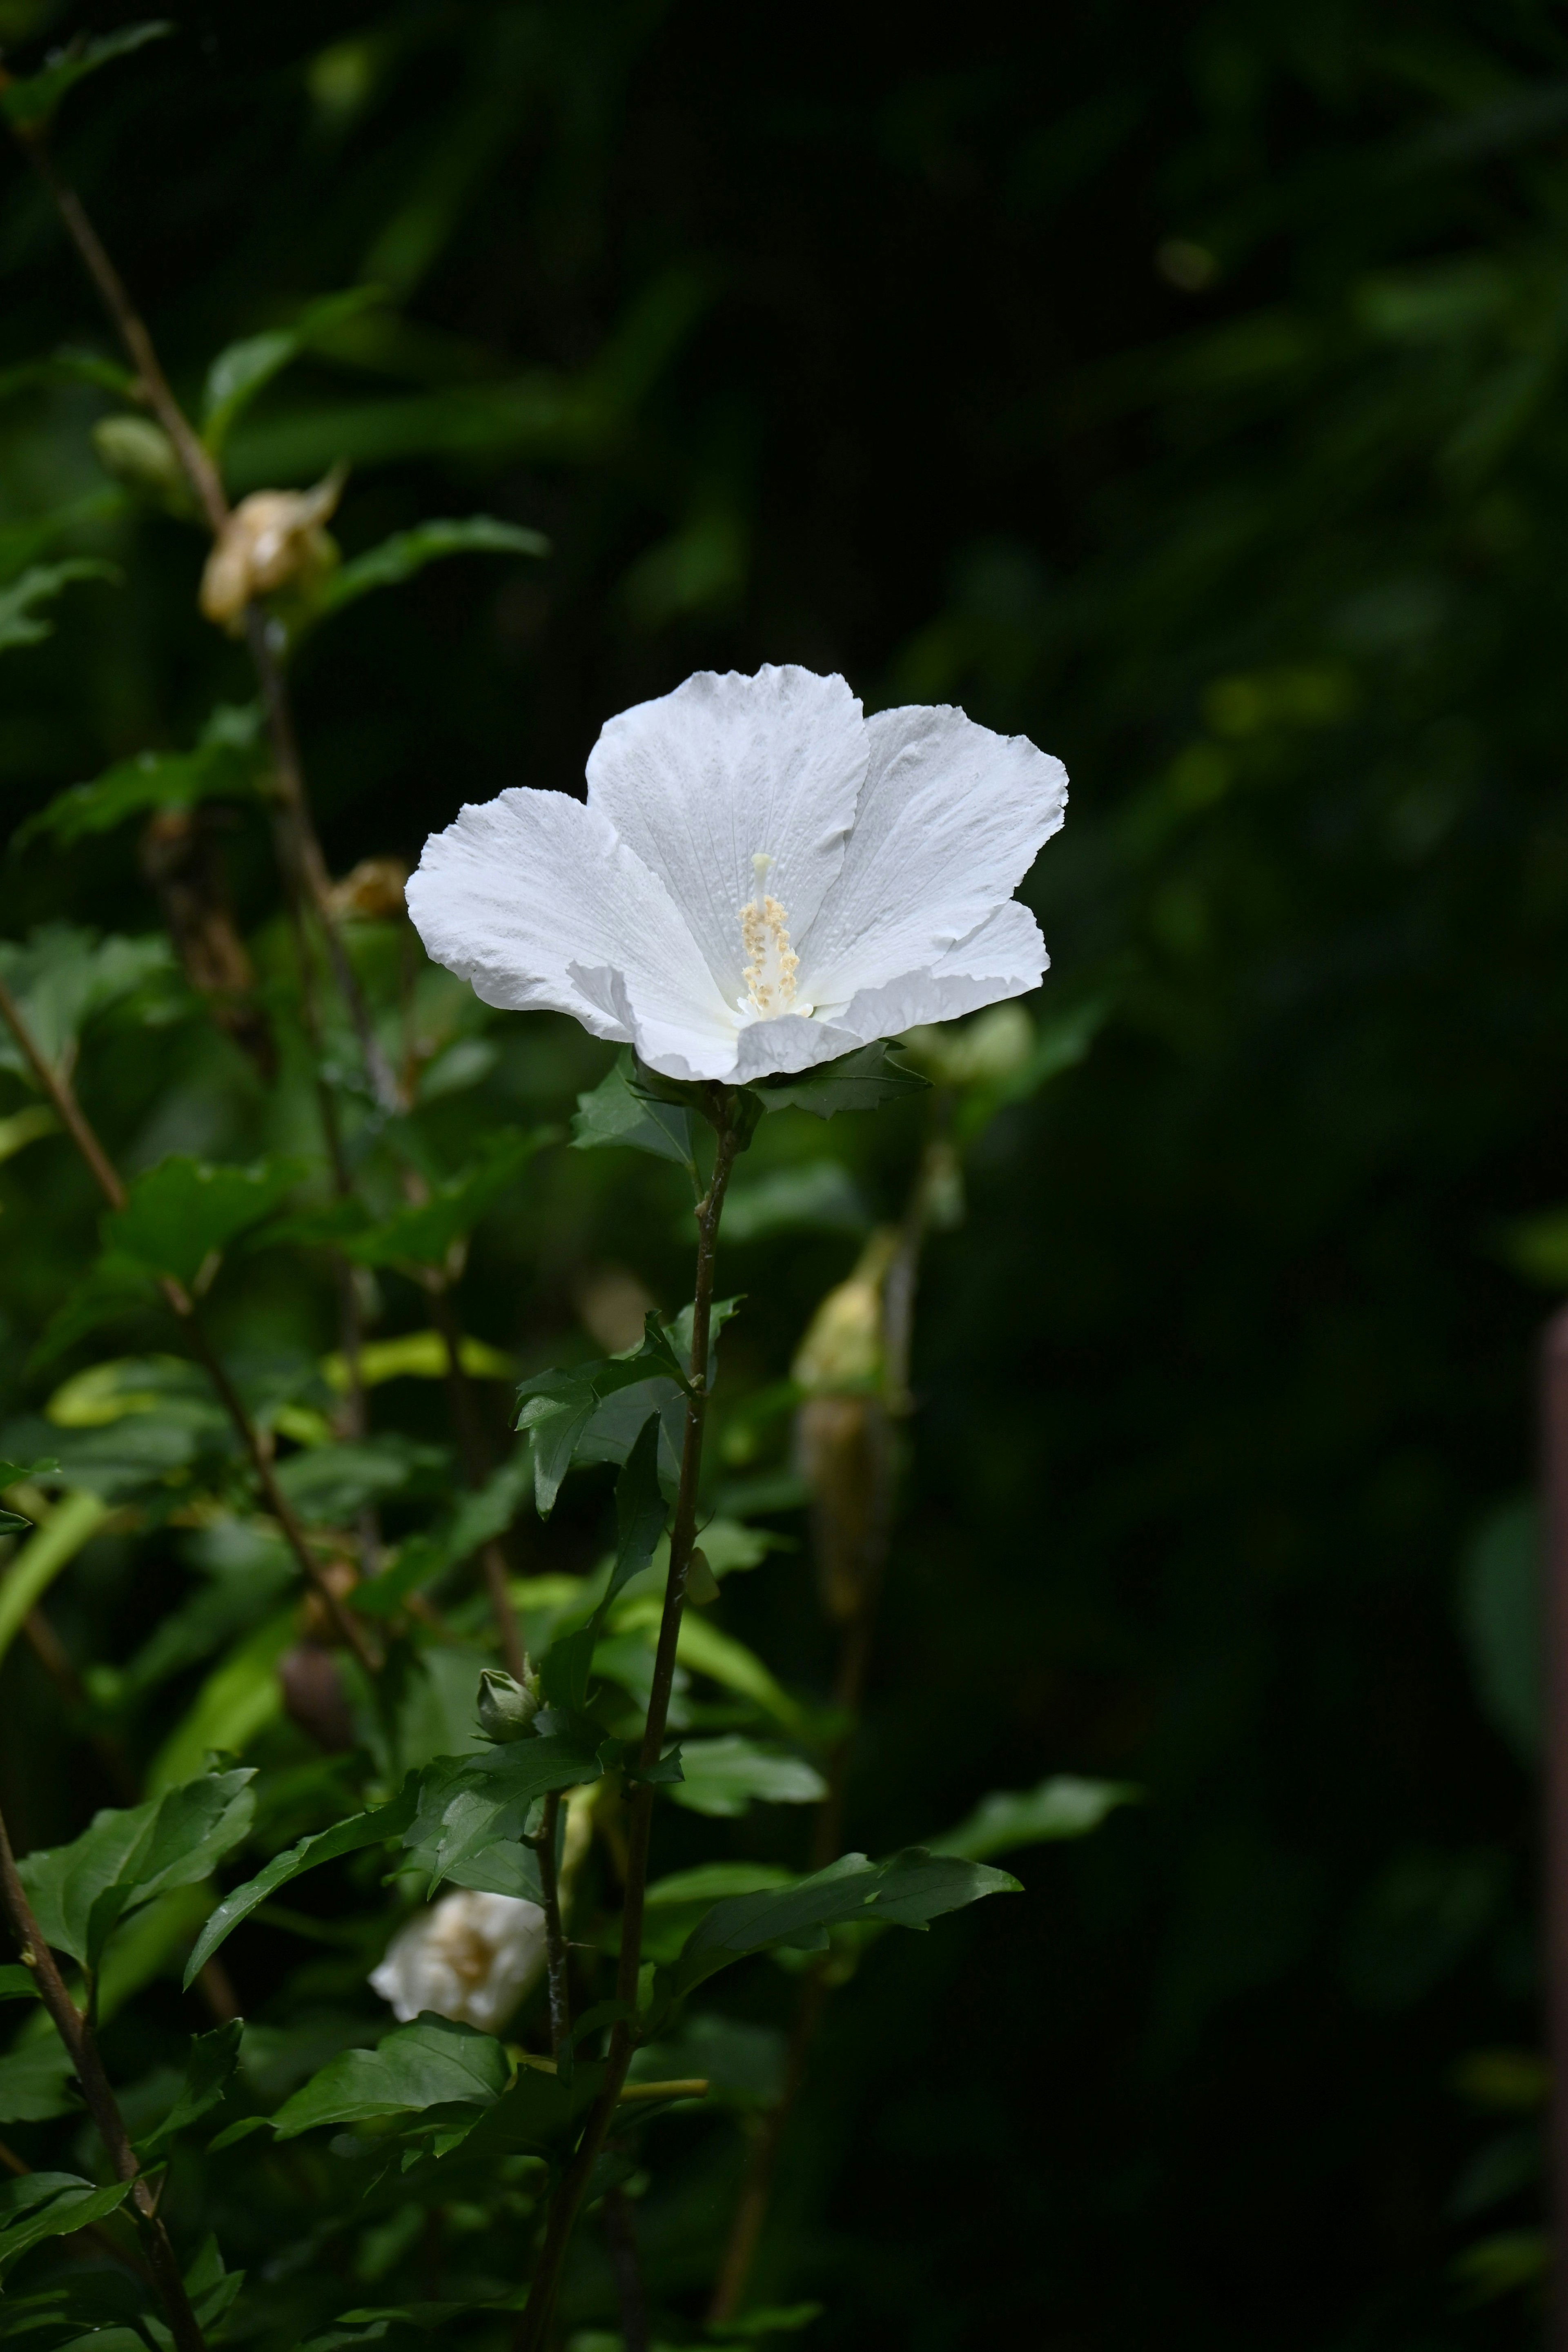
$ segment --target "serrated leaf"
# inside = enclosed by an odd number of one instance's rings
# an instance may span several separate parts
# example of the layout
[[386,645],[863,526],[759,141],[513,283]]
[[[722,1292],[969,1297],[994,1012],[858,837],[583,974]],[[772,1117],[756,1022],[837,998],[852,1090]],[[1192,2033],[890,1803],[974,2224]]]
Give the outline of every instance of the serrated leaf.
[[241,707],[218,706],[195,748],[189,752],[145,751],[116,764],[94,781],[69,788],[57,796],[16,830],[14,845],[19,849],[38,835],[48,835],[62,849],[157,808],[188,808],[214,797],[248,797],[261,771],[261,715],[258,704]]
[[764,1746],[735,1734],[710,1739],[683,1739],[681,1784],[674,1792],[675,1801],[689,1810],[716,1818],[736,1818],[747,1813],[754,1801],[779,1803],[816,1803],[826,1795],[826,1782],[807,1760],[784,1748]]
[[75,2232],[114,2210],[131,2192],[131,2181],[118,2181],[101,2189],[75,2175],[35,2172],[0,2183],[0,2279],[34,2246],[51,2237]]
[[512,2071],[503,2045],[494,2036],[427,2011],[412,2023],[394,2030],[374,2051],[351,2050],[334,2059],[288,2101],[271,2120],[279,2138],[289,2138],[322,2125],[353,2123],[451,2105],[490,2106],[504,2091]]
[[596,1727],[531,1738],[461,1758],[437,1758],[420,1776],[416,1813],[402,1840],[429,1878],[428,1894],[491,1845],[521,1836],[531,1804],[542,1795],[599,1779],[602,1769]]
[[[626,1461],[653,1412],[658,1413],[668,1399],[682,1399],[690,1392],[684,1368],[655,1311],[647,1316],[644,1339],[637,1348],[573,1371],[551,1370],[520,1385],[518,1428],[530,1434],[534,1465],[536,1506],[542,1519],[550,1516],[562,1483],[574,1458]],[[603,1425],[602,1408],[625,1396],[627,1402],[629,1424],[616,1439],[591,1453],[579,1453],[593,1429]]]
[[100,1811],[86,1832],[69,1845],[28,1855],[18,1866],[41,1931],[51,1947],[96,1969],[108,1936],[121,1916],[167,1890],[197,1883],[247,1834],[255,1807],[250,1769],[202,1776],[134,1809]]
[[307,307],[290,327],[266,331],[227,345],[210,363],[204,394],[202,438],[215,457],[220,453],[231,428],[255,396],[295,358],[342,322],[382,303],[385,299],[381,288],[358,287],[318,300]]
[[32,567],[0,592],[0,652],[42,642],[53,633],[54,620],[42,616],[37,608],[50,602],[73,582],[94,579],[119,584],[123,577],[116,566],[98,558],[69,558],[53,564]]
[[[52,1067],[69,1072],[80,1032],[90,1018],[118,1003],[174,967],[169,941],[162,935],[138,939],[112,935],[103,938],[85,928],[60,923],[38,927],[23,944],[0,940],[0,968],[41,1055]],[[0,1066],[32,1082],[31,1073],[8,1029],[0,1027]]]
[[750,1088],[767,1113],[796,1107],[826,1120],[842,1111],[873,1109],[889,1102],[929,1089],[929,1081],[917,1072],[893,1059],[887,1041],[878,1041],[795,1076],[757,1082]]
[[572,1148],[582,1150],[614,1147],[632,1148],[679,1164],[696,1175],[690,1110],[682,1104],[664,1102],[643,1092],[633,1083],[636,1059],[630,1047],[623,1049],[605,1078],[592,1090],[579,1094],[573,1121]]
[[163,2152],[175,2136],[211,2112],[223,2098],[238,2061],[244,2027],[242,2019],[232,2019],[206,2034],[194,2036],[186,2057],[184,2079],[173,2108],[155,2129],[134,2145],[143,2164]]
[[418,1800],[418,1777],[410,1773],[397,1797],[305,1838],[273,1858],[257,1876],[233,1891],[209,1916],[187,1963],[183,1980],[187,1990],[205,1963],[238,1925],[279,1889],[309,1870],[350,1853],[402,1836],[414,1818]]
[[977,1862],[1020,1846],[1089,1834],[1116,1809],[1139,1801],[1142,1792],[1132,1784],[1057,1776],[1025,1792],[994,1792],[983,1799],[970,1816],[953,1830],[928,1843],[932,1853],[957,1855]]
[[1016,1879],[986,1865],[910,1848],[878,1864],[855,1853],[787,1888],[731,1898],[717,1904],[691,1933],[674,1972],[676,1989],[683,1992],[741,1957],[769,1947],[823,1949],[827,1927],[852,1923],[922,1927],[931,1918],[994,1893],[1020,1891]]
[[214,1253],[219,1253],[272,1213],[309,1171],[304,1163],[290,1159],[267,1161],[246,1167],[208,1163],[183,1154],[171,1154],[132,1181],[127,1207],[105,1216],[102,1231],[111,1256],[190,1286]]
[[481,515],[458,520],[432,520],[390,537],[377,547],[341,566],[326,582],[316,604],[317,615],[325,616],[374,591],[401,583],[435,561],[468,553],[488,553],[542,558],[551,553],[550,543],[540,532]]

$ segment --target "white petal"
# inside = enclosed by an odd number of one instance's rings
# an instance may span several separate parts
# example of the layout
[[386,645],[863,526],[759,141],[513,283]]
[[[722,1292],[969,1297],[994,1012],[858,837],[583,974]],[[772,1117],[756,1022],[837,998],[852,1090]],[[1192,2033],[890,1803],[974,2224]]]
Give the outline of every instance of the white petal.
[[724,1039],[733,1047],[733,1017],[719,997],[701,956],[661,883],[622,842],[603,814],[560,793],[516,788],[482,805],[466,805],[453,824],[429,839],[406,892],[410,915],[430,956],[471,983],[483,1002],[507,1009],[552,1009],[571,1014],[597,1036],[627,1042],[642,1014],[713,1046]]
[[795,945],[813,920],[841,864],[867,765],[867,734],[859,703],[840,677],[822,677],[800,667],[769,666],[754,676],[697,674],[669,695],[619,714],[606,724],[588,761],[589,806],[609,819],[618,835],[666,885],[699,945],[721,998],[731,1006],[744,992],[740,910],[758,892],[753,856],[772,858],[763,887],[784,905]]
[[1008,900],[1044,843],[1063,824],[1067,781],[1061,763],[1021,737],[999,737],[950,707],[913,708],[883,712],[866,722],[871,754],[852,834],[839,874],[811,931],[795,935],[801,996],[833,1016],[860,990],[880,987],[935,964]]
[[835,1029],[859,1043],[898,1034],[913,1026],[954,1019],[1037,986],[1049,961],[1037,919],[1020,901],[1008,900],[973,935],[925,969],[910,972],[879,987],[860,989],[835,1019]]

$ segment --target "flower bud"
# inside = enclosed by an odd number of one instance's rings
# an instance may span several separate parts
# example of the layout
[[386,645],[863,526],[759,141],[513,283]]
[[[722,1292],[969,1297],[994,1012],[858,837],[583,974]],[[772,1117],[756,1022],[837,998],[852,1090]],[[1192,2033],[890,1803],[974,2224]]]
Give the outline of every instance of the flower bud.
[[827,1294],[818,1307],[797,1350],[791,1374],[799,1386],[812,1393],[828,1393],[865,1386],[881,1374],[883,1352],[883,1289],[889,1266],[900,1243],[897,1229],[882,1228],[872,1235],[852,1276]]
[[309,492],[261,491],[247,497],[232,511],[214,546],[203,574],[199,602],[204,615],[237,635],[242,632],[245,610],[252,600],[289,586],[308,592],[337,562],[337,549],[322,526],[337,506],[344,477],[337,470]]
[[477,1712],[481,1731],[492,1741],[501,1745],[530,1736],[542,1702],[538,1675],[531,1671],[521,1684],[503,1670],[488,1668],[481,1671],[477,1696]]
[[132,415],[112,415],[100,418],[91,428],[91,440],[100,463],[114,479],[177,509],[189,508],[187,487],[174,444],[162,427],[148,418]]
[[1026,1067],[1034,1046],[1035,1034],[1032,1023],[1021,1005],[1010,1002],[993,1007],[970,1021],[915,1028],[905,1034],[904,1049],[908,1058],[938,1084],[956,1087],[984,1083],[1000,1083],[1019,1075]]

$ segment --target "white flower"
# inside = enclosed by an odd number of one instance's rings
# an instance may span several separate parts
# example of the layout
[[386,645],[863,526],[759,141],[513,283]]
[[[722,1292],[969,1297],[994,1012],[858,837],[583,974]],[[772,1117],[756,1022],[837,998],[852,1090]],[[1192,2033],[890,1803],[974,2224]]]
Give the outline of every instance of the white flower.
[[842,678],[770,666],[754,676],[702,674],[608,722],[589,759],[586,803],[552,791],[511,788],[430,838],[407,892],[408,909],[428,951],[496,1007],[565,1011],[601,1038],[634,1044],[644,1063],[673,1078],[741,1082],[809,1067],[912,1025],[949,1020],[1037,986],[1048,961],[1035,917],[1011,895],[1063,818],[1067,780],[1060,763],[1019,737],[998,737],[950,707],[895,709],[868,719]]
[[544,1913],[531,1901],[493,1893],[457,1890],[400,1929],[369,1980],[372,1989],[389,2002],[400,2021],[409,2022],[424,2010],[491,2032],[502,2024],[545,1967]]

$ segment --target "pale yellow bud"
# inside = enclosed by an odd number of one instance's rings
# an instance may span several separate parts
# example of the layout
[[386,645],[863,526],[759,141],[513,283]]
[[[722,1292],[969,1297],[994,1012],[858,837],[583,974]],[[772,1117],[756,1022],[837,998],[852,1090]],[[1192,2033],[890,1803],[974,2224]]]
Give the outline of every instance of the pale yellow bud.
[[213,548],[203,574],[199,602],[205,616],[237,635],[242,631],[245,610],[249,602],[290,585],[306,589],[334,565],[338,551],[323,527],[338,503],[344,477],[336,471],[309,492],[260,491],[247,498],[232,511]]
[[895,1228],[880,1228],[871,1236],[852,1276],[824,1297],[797,1350],[791,1375],[799,1386],[814,1393],[826,1393],[864,1385],[879,1378],[883,1365],[883,1286],[900,1243]]
[[951,1086],[1002,1082],[1019,1074],[1027,1065],[1034,1045],[1034,1028],[1022,1005],[1009,1002],[996,1006],[966,1022],[919,1027],[907,1032],[902,1044],[907,1057],[938,1084]]

